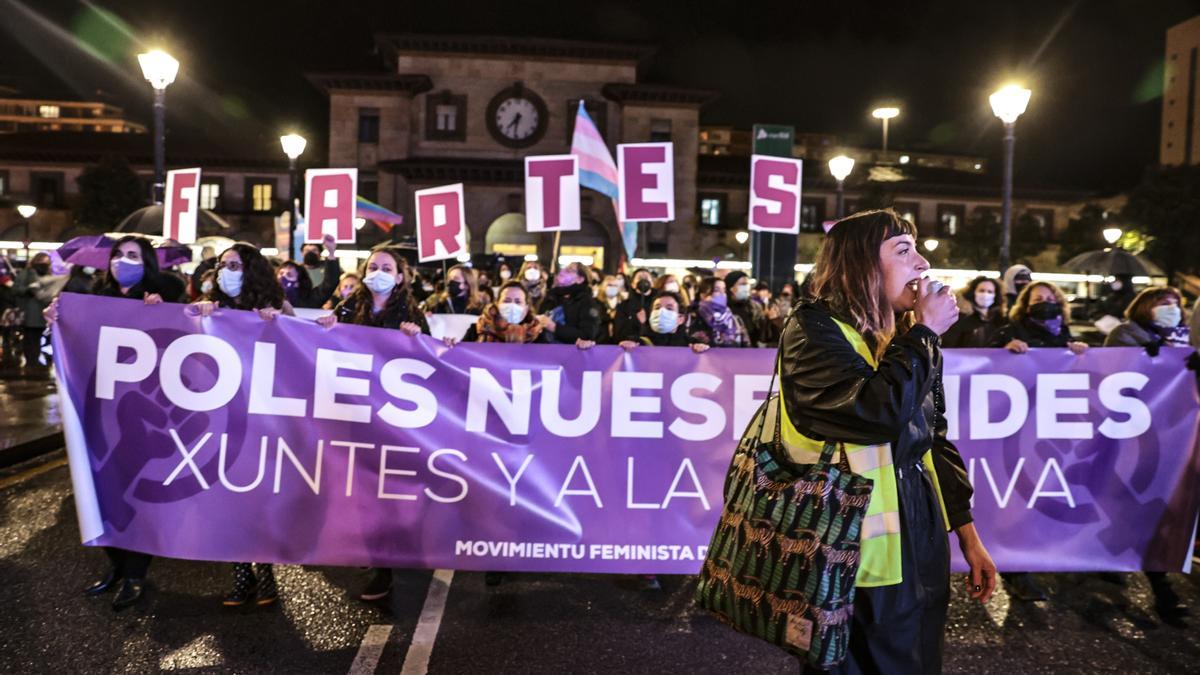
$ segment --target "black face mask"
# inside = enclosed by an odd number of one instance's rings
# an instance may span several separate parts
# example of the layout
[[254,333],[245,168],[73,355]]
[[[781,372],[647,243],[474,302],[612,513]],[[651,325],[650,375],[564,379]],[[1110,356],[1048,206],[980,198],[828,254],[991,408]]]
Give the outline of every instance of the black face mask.
[[32,264],[32,268],[38,275],[43,276],[49,274],[50,270],[50,265],[45,263]]
[[447,286],[447,290],[449,295],[455,297],[462,295],[465,290],[460,282],[456,281],[450,281]]
[[1029,285],[1030,280],[1019,279],[1015,279],[1013,283],[1015,290],[1018,295],[1025,287]]
[[308,251],[303,255],[303,261],[306,266],[313,267],[320,265],[321,261],[321,257],[318,252]]
[[1044,321],[1052,320],[1061,317],[1063,313],[1062,307],[1056,302],[1052,303],[1042,303],[1031,305],[1028,310],[1028,315],[1035,320]]
[[651,291],[652,285],[648,280],[643,279],[637,282],[636,289],[639,293],[643,294],[647,294]]

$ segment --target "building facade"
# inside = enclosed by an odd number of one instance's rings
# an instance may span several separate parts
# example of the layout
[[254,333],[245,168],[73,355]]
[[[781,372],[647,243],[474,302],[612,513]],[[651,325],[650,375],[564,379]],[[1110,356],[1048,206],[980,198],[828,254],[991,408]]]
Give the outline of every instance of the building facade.
[[1200,164],[1200,15],[1167,29],[1166,33],[1164,83],[1160,155],[1160,164],[1170,166]]
[[3,96],[0,100],[0,134],[28,132],[53,132],[62,131],[96,133],[133,133],[142,134],[146,132],[146,126],[126,119],[123,108],[103,102],[48,100]]

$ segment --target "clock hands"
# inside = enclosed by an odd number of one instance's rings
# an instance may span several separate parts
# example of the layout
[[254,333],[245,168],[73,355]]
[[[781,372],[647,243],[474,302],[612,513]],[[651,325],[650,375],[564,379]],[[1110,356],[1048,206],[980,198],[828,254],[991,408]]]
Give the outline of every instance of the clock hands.
[[517,112],[514,116],[512,121],[506,126],[511,129],[514,134],[517,133],[518,128],[521,117],[521,113]]

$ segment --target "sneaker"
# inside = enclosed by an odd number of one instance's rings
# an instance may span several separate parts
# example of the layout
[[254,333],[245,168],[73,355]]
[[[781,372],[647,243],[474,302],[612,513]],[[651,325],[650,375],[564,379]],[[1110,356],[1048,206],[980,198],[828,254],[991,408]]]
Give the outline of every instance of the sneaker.
[[257,581],[250,563],[236,563],[234,567],[234,588],[223,600],[223,605],[229,607],[235,607],[243,605],[254,598]]
[[392,570],[383,568],[375,568],[373,576],[361,593],[359,597],[365,601],[377,600],[387,596],[390,591],[392,582]]
[[1022,602],[1037,602],[1049,600],[1047,594],[1033,578],[1031,574],[1025,573],[1010,573],[1003,576],[1008,592],[1016,599]]
[[277,586],[272,567],[270,564],[258,565],[258,583],[256,604],[263,606],[274,603],[277,599]]

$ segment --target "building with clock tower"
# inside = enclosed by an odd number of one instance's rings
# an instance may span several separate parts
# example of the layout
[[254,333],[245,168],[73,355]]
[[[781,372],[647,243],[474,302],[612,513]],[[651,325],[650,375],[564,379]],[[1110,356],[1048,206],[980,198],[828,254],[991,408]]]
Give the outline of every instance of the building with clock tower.
[[[375,37],[386,71],[371,73],[312,73],[308,78],[329,97],[329,166],[359,168],[359,193],[413,220],[413,191],[429,187],[463,182],[471,252],[518,256],[534,253],[549,259],[550,237],[525,233],[523,194],[523,157],[568,153],[577,105],[582,101],[611,148],[622,142],[673,141],[675,154],[675,222],[643,225],[639,256],[695,257],[699,109],[716,95],[710,91],[639,83],[638,70],[653,53],[647,48],[626,45],[537,39],[403,34]],[[582,191],[583,229],[563,235],[562,254],[592,256],[596,265],[611,270],[618,264],[621,248],[611,201],[596,192]]]

